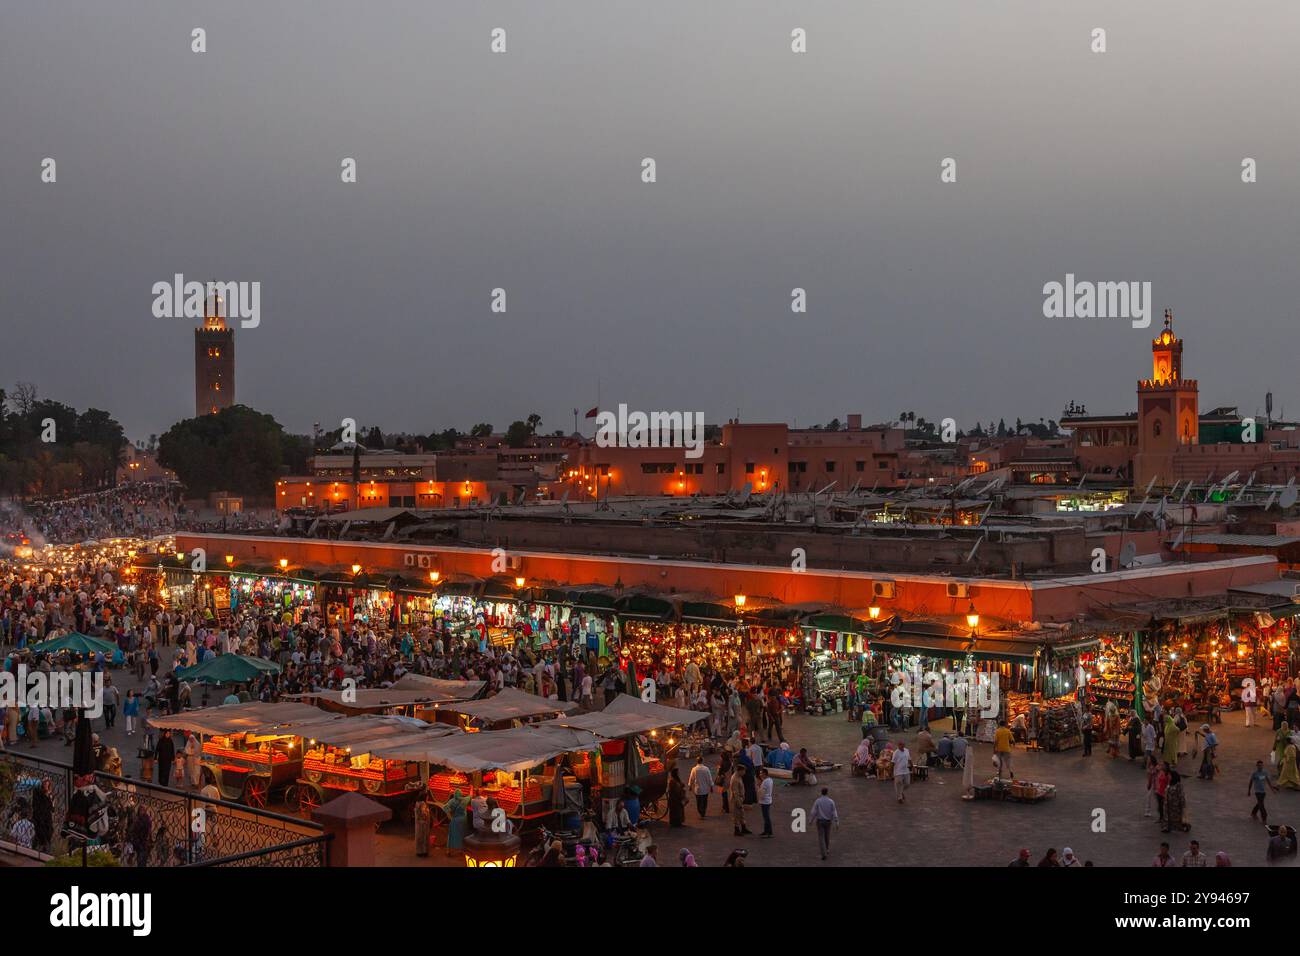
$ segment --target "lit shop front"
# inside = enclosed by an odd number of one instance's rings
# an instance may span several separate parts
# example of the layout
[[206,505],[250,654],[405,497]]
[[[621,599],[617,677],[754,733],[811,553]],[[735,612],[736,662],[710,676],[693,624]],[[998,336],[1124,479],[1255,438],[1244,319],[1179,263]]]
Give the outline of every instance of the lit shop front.
[[318,591],[317,581],[306,577],[296,578],[273,574],[263,570],[251,569],[247,571],[231,571],[227,577],[227,587],[223,595],[218,587],[212,588],[218,607],[224,602],[232,615],[248,610],[260,613],[274,612],[278,616],[296,622],[314,605]]

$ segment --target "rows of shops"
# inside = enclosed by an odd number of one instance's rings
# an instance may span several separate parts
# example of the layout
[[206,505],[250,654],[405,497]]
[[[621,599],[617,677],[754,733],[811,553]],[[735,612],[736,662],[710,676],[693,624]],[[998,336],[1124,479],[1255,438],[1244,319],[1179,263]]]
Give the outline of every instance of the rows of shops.
[[690,662],[783,690],[805,710],[835,712],[887,698],[893,673],[996,673],[1004,716],[1013,721],[1024,714],[1036,737],[1052,750],[1081,745],[1083,720],[1099,725],[1109,701],[1124,713],[1150,709],[1156,701],[1204,716],[1239,704],[1242,684],[1277,682],[1296,673],[1295,602],[1261,594],[1232,594],[1216,599],[1125,606],[1102,619],[1011,630],[980,622],[975,610],[958,622],[910,620],[885,614],[880,607],[853,609],[788,605],[758,596],[735,595],[728,601],[705,595],[667,594],[598,585],[562,586],[503,575],[485,579],[456,574],[437,581],[369,574],[359,567],[338,572],[234,564],[198,572],[181,556],[137,560],[134,583],[171,608],[205,608],[221,619],[250,606],[294,622],[310,612],[345,626],[358,621],[381,635],[432,627],[506,649],[522,641],[536,651],[586,649],[607,662],[632,660],[642,674],[679,670]]

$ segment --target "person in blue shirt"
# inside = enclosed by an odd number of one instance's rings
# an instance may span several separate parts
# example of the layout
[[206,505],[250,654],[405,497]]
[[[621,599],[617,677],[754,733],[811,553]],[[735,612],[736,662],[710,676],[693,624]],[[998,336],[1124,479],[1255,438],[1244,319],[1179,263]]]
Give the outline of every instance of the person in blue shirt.
[[769,751],[766,760],[767,764],[771,767],[787,770],[791,770],[793,766],[794,755],[788,744],[783,742],[780,747]]

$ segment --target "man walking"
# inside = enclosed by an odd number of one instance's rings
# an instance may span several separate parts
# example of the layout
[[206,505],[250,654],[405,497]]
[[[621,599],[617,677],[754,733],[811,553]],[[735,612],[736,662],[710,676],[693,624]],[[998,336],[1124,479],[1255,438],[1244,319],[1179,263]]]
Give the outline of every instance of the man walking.
[[758,771],[759,784],[758,789],[758,801],[763,820],[763,830],[760,836],[769,838],[773,836],[771,813],[773,798],[774,783],[766,768],[760,767]]
[[1274,792],[1278,792],[1278,787],[1273,784],[1261,760],[1256,762],[1256,768],[1250,778],[1248,785],[1248,793],[1253,793],[1256,803],[1251,812],[1252,819],[1258,814],[1263,824],[1267,825],[1268,814],[1265,804],[1267,788],[1271,788]]
[[813,804],[811,814],[817,828],[820,853],[823,861],[828,858],[830,847],[830,834],[832,824],[838,825],[838,816],[835,803],[828,795],[828,788],[822,788],[821,795]]
[[998,766],[997,773],[999,780],[1005,775],[1011,778],[1013,773],[1011,765],[1012,749],[1014,740],[1012,733],[1004,719],[999,725],[995,733],[995,756]]
[[905,793],[910,785],[911,777],[911,755],[905,743],[901,740],[893,755],[893,780],[897,802],[901,804],[905,802]]
[[702,820],[706,816],[709,797],[713,784],[712,772],[704,762],[703,755],[696,757],[696,764],[692,768],[688,777],[688,788],[695,794],[698,813]]

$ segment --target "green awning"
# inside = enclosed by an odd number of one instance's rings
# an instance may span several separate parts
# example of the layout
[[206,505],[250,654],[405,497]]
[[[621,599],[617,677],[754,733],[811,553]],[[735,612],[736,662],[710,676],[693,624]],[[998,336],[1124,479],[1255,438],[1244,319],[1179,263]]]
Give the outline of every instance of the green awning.
[[617,600],[616,609],[620,617],[631,619],[666,621],[673,617],[675,609],[672,601],[647,593],[634,593]]
[[734,625],[737,621],[737,616],[733,605],[705,600],[692,600],[680,602],[680,619],[685,622],[695,623],[726,624]]

